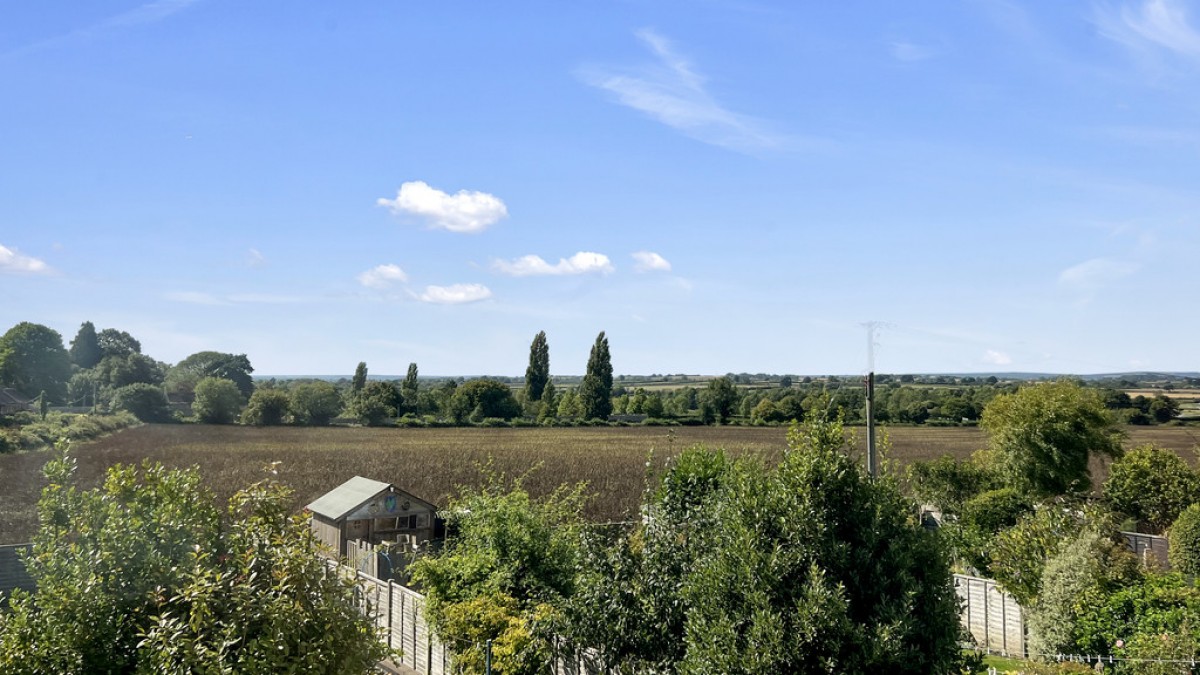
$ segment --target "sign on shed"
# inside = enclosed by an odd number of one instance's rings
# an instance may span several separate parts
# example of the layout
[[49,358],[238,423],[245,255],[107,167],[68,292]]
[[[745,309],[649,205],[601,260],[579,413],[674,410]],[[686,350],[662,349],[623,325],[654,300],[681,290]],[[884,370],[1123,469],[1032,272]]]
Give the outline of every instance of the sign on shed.
[[400,542],[415,546],[434,539],[440,531],[436,506],[391,484],[356,476],[309,504],[307,508],[312,514],[312,527],[315,535],[339,556],[347,556],[347,540],[359,540],[373,544]]

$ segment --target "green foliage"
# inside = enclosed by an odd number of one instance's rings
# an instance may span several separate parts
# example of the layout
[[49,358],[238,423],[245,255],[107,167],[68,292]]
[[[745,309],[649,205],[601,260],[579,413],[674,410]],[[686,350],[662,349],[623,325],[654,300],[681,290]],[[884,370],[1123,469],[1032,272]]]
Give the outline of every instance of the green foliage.
[[346,415],[356,419],[361,423],[368,426],[377,426],[382,424],[388,419],[397,416],[403,401],[400,391],[391,382],[379,381],[371,381],[366,383],[360,391],[351,393],[346,409]]
[[1186,507],[1200,500],[1200,474],[1193,470],[1175,452],[1146,444],[1131,451],[1113,463],[1103,489],[1105,497],[1114,510],[1132,517],[1147,525],[1153,533],[1164,532]]
[[296,384],[289,390],[290,402],[290,410],[296,423],[305,425],[322,426],[326,425],[342,411],[341,397],[336,387],[332,383],[321,381]]
[[1031,650],[1042,654],[1069,653],[1101,654],[1109,652],[1113,645],[1107,642],[1109,636],[1095,633],[1093,624],[1083,618],[1092,607],[1105,603],[1109,595],[1123,586],[1140,581],[1139,561],[1122,541],[1117,541],[1092,529],[1085,529],[1069,541],[1061,551],[1048,560],[1042,575],[1042,590],[1029,615],[1028,623],[1031,635]]
[[1114,457],[1121,456],[1121,435],[1099,392],[1084,388],[1068,380],[1025,386],[1015,393],[997,396],[985,408],[981,423],[989,437],[999,472],[1009,485],[1036,496],[1058,495],[1086,490],[1089,486],[1088,461],[1092,453]]
[[116,354],[103,357],[91,372],[101,386],[113,389],[140,383],[155,385],[163,384],[165,378],[164,365],[145,355],[136,352],[125,354]]
[[238,355],[213,351],[202,351],[189,356],[174,366],[167,374],[166,381],[169,391],[184,394],[193,392],[198,383],[205,378],[212,377],[226,379],[234,383],[245,401],[253,394],[254,386],[251,374],[254,370],[247,356],[243,354]]
[[738,393],[731,379],[727,377],[711,379],[705,389],[705,399],[712,407],[718,422],[722,424],[727,423],[739,399]]
[[26,565],[37,584],[36,594],[15,593],[11,608],[0,617],[0,671],[7,673],[222,673],[243,672],[368,673],[387,651],[355,603],[353,583],[327,573],[305,517],[291,515],[289,492],[266,481],[235,495],[224,519],[195,471],[174,471],[148,464],[141,469],[114,466],[101,488],[84,492],[69,484],[74,462],[62,454],[46,464],[47,486],[38,505],[41,525]]
[[1174,522],[1169,531],[1169,561],[1174,568],[1185,574],[1194,575],[1200,575],[1200,504],[1192,504],[1183,511]]
[[264,387],[256,389],[250,398],[246,408],[242,413],[241,419],[242,423],[257,426],[275,426],[284,424],[290,408],[290,399],[287,393],[278,389]]
[[480,640],[492,639],[504,648],[499,673],[533,673],[545,668],[546,643],[557,605],[574,591],[576,567],[580,559],[581,487],[560,490],[541,500],[532,499],[518,479],[509,488],[501,476],[489,474],[487,483],[479,490],[466,490],[450,504],[445,512],[449,536],[441,553],[420,559],[411,566],[412,578],[428,594],[427,614],[436,632],[470,674],[482,672],[478,649]]
[[243,400],[241,393],[233,382],[227,379],[216,377],[206,377],[198,381],[194,390],[195,398],[192,408],[193,412],[201,422],[212,424],[228,424],[235,421],[242,406]]
[[351,392],[357,393],[363,390],[367,382],[368,371],[366,362],[360,362],[357,366],[351,382]]
[[911,488],[916,497],[923,502],[935,505],[946,515],[958,515],[966,501],[982,492],[999,487],[999,479],[978,454],[970,461],[960,462],[947,454],[935,460],[913,462],[907,469]]
[[[1130,658],[1160,658],[1190,660],[1200,657],[1197,645],[1200,641],[1200,591],[1176,573],[1145,572],[1105,593],[1087,597],[1076,603],[1077,644],[1091,646],[1092,650],[1086,653],[1108,654]],[[1139,663],[1122,665],[1117,673],[1175,673],[1188,671],[1179,669],[1179,664],[1158,664]]]
[[0,339],[0,385],[14,388],[30,399],[45,390],[51,402],[65,401],[67,383],[71,374],[71,367],[68,355],[59,333],[45,326],[28,322],[21,322],[8,330]]
[[94,439],[121,429],[136,425],[140,422],[135,416],[127,412],[105,415],[71,414],[53,412],[48,414],[45,420],[33,421],[13,427],[0,427],[0,452],[8,452],[18,450],[37,450],[52,446],[63,441],[82,441]]
[[171,420],[171,414],[167,400],[160,387],[151,384],[137,383],[124,386],[116,390],[113,395],[111,406],[114,410],[122,410],[134,414],[141,422],[163,422]]
[[983,534],[991,535],[1016,524],[1021,516],[1032,511],[1034,507],[1025,496],[1012,488],[1002,488],[981,493],[967,501],[963,506],[961,514],[961,522],[964,527]]
[[1042,577],[1047,561],[1057,554],[1074,533],[1079,531],[1081,520],[1072,509],[1056,503],[1049,503],[1022,517],[1015,526],[1001,531],[992,539],[990,571],[995,580],[1024,607],[1032,607],[1040,594],[1042,586]]
[[103,330],[98,334],[97,341],[103,357],[123,357],[141,353],[141,344],[127,332],[109,328]]
[[475,379],[467,382],[457,388],[453,395],[451,403],[452,410],[456,411],[456,421],[461,421],[464,413],[470,421],[479,423],[488,418],[508,420],[521,415],[521,408],[508,385],[493,379]]
[[419,389],[419,373],[417,363],[410,363],[407,370],[406,376],[401,386],[401,388],[405,402],[411,406],[416,403]]
[[613,371],[608,340],[602,330],[597,337],[589,356],[585,373],[577,392],[582,409],[582,417],[589,420],[594,419],[607,420],[612,413],[612,403]]
[[544,331],[539,331],[531,343],[529,361],[525,376],[526,399],[530,401],[540,401],[543,397],[544,391],[550,379],[548,342]]
[[69,356],[71,363],[85,369],[91,368],[97,364],[103,356],[93,322],[86,321],[81,326],[76,336],[71,342]]

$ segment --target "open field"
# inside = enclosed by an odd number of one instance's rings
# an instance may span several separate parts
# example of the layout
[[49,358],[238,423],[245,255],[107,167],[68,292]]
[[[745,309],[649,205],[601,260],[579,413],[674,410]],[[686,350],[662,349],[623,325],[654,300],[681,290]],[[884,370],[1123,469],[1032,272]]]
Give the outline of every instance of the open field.
[[[525,483],[533,494],[543,494],[563,483],[585,481],[592,495],[586,516],[597,521],[625,520],[636,513],[646,481],[647,459],[653,449],[653,467],[660,470],[667,458],[694,444],[725,448],[735,453],[756,455],[769,462],[777,460],[785,444],[786,429],[779,427],[637,427],[480,429],[472,428],[439,429],[254,427],[191,425],[146,425],[75,447],[81,485],[88,488],[98,483],[107,468],[116,463],[139,463],[145,458],[172,466],[199,466],[205,481],[221,499],[265,476],[264,467],[278,460],[278,479],[295,489],[298,508],[356,474],[387,481],[440,504],[460,485],[479,482],[477,466],[492,457],[495,470],[518,476],[539,465]],[[28,541],[36,526],[35,502],[43,483],[40,471],[49,454],[43,452],[0,455],[0,542]],[[946,454],[961,458],[984,446],[984,435],[975,428],[896,427],[887,430],[892,443],[890,457],[901,465]],[[1128,446],[1152,442],[1176,450],[1194,464],[1192,449],[1200,440],[1200,430],[1187,427],[1130,427]],[[1102,480],[1108,471],[1099,461],[1093,465],[1093,475]]]

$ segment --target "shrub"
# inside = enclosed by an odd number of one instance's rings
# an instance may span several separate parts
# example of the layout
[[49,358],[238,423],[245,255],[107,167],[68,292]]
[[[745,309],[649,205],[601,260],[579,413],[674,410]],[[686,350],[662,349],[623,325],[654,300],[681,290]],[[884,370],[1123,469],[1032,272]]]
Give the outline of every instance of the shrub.
[[1032,607],[1042,590],[1042,576],[1046,562],[1058,553],[1064,543],[1080,529],[1081,519],[1070,509],[1054,503],[1043,506],[1021,517],[1016,525],[997,534],[992,541],[990,572],[995,580],[1024,607]]
[[142,422],[163,422],[171,420],[171,416],[167,400],[160,387],[144,383],[136,383],[119,388],[114,392],[111,404],[112,408],[132,413]]
[[257,388],[251,396],[247,406],[242,414],[241,423],[259,426],[275,426],[284,424],[290,405],[289,396],[283,391],[271,388]]
[[1186,574],[1193,575],[1200,575],[1200,504],[1192,504],[1179,515],[1169,531],[1169,561],[1174,568]]
[[328,425],[341,411],[343,406],[340,395],[336,387],[332,383],[320,381],[297,384],[290,389],[290,409],[296,423],[306,425],[321,426]]
[[985,464],[982,456],[964,462],[958,461],[948,455],[929,462],[922,461],[914,462],[908,469],[909,481],[913,492],[920,501],[936,505],[946,515],[958,515],[965,502],[984,491],[999,487],[998,477]]
[[1194,471],[1174,452],[1146,444],[1133,450],[1113,463],[1110,469],[1110,475],[1103,488],[1105,497],[1114,510],[1132,517],[1145,524],[1155,533],[1165,531],[1184,509],[1200,500],[1200,476]]
[[235,383],[227,379],[211,377],[207,377],[200,380],[196,385],[194,390],[195,398],[192,408],[193,412],[201,422],[213,424],[230,424],[236,419],[243,402],[242,395]]
[[964,527],[981,534],[992,535],[1017,523],[1021,516],[1033,510],[1033,506],[1026,497],[1013,488],[1001,488],[982,493],[968,500],[962,507],[961,522]]

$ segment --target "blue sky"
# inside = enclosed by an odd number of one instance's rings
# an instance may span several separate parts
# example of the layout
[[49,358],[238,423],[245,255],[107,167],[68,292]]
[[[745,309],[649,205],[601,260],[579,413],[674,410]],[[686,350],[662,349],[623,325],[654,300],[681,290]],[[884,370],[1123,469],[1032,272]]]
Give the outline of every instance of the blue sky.
[[867,369],[865,321],[882,322],[875,359],[879,372],[1195,370],[1200,208],[1200,0],[777,3],[725,2],[304,3],[162,0],[157,2],[7,3],[0,8],[0,292],[0,330],[25,319],[52,326],[69,340],[84,320],[129,331],[158,359],[173,363],[202,348],[248,354],[259,374],[348,374],[361,359],[376,373],[402,374],[412,360],[427,374],[523,374],[533,334],[546,330],[555,374],[581,374],[596,333],[607,330],[617,373],[862,373]]

